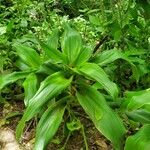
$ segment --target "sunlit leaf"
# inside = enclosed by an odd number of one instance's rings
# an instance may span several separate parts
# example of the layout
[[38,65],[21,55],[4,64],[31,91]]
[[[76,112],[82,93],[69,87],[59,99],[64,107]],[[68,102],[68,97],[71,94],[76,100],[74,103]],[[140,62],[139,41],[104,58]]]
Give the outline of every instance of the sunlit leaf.
[[121,120],[117,115],[117,114],[112,111],[107,104],[103,96],[94,88],[87,86],[84,85],[77,93],[77,98],[80,104],[92,120],[98,130],[107,138],[111,141],[116,149],[120,149],[122,139],[126,131]]
[[123,57],[123,55],[120,51],[116,49],[111,49],[113,50],[108,50],[104,51],[101,53],[97,55],[96,56],[93,60],[93,61],[101,66],[107,65],[108,63],[112,63],[114,61]]
[[41,59],[38,53],[33,49],[29,47],[28,46],[15,44],[14,46],[15,46],[18,56],[21,58],[24,63],[33,68],[38,68],[41,64]]
[[59,67],[61,66],[54,63],[50,60],[49,60],[47,61],[46,61],[41,65],[37,71],[37,73],[42,74],[50,75],[61,70],[63,68]]
[[47,44],[43,43],[45,42],[40,41],[40,44],[43,51],[44,51],[48,58],[49,59],[53,60],[55,62],[60,62],[65,61],[65,57],[59,50],[55,49],[54,48],[54,44],[53,47],[51,47]]
[[59,94],[66,88],[70,85],[71,79],[65,79],[63,75],[59,72],[54,74],[53,74],[49,76],[42,82],[41,83],[40,87],[36,93],[29,101],[28,107],[27,107],[26,111],[25,111],[23,116],[17,127],[16,134],[18,140],[20,138],[24,128],[26,120],[27,121],[28,121],[39,112],[39,108],[40,110],[43,106],[45,104],[50,100]]
[[[104,51],[103,52],[95,56],[95,57],[92,61],[100,65],[101,66],[106,66],[108,64],[113,62],[118,59],[122,59],[126,61],[130,64],[133,74],[134,80],[135,78],[138,82],[139,78],[139,73],[137,69],[137,68],[132,61],[132,59],[131,59],[119,50],[115,49],[110,50]],[[135,62],[138,63],[138,60]]]
[[130,150],[134,149],[139,150],[149,150],[150,148],[150,124],[146,125],[144,125],[135,135],[131,136],[128,137],[125,145],[125,150]]
[[150,105],[150,90],[145,90],[145,92],[144,93],[140,92],[143,93],[139,95],[139,94],[138,92],[136,96],[136,92],[135,94],[130,100],[129,104],[128,105],[128,109],[130,110],[134,110],[139,108],[145,105]]
[[75,65],[78,65],[76,66],[81,65],[85,62],[88,61],[88,60],[91,56],[92,55],[92,51],[93,51],[91,47],[83,47],[81,50],[81,51],[75,63]]
[[50,35],[47,41],[47,43],[48,47],[49,47],[56,50],[58,49],[59,36],[58,35],[58,30],[56,30],[58,29],[54,30],[51,36]]
[[110,80],[107,75],[102,68],[97,65],[93,63],[85,63],[79,68],[78,69],[78,70],[80,73],[93,79],[100,83],[107,92],[115,99],[117,97],[118,93],[118,89],[116,85],[116,84],[111,81]]
[[37,88],[38,84],[37,86],[38,83],[36,75],[33,73],[31,74],[29,74],[26,78],[26,79],[23,84],[24,89],[25,93],[25,97],[24,102],[26,106],[28,105],[29,101],[35,94],[37,90]]
[[6,86],[8,84],[10,84],[20,79],[22,79],[26,77],[26,75],[27,77],[30,72],[14,72],[6,75],[0,75],[0,90]]
[[80,53],[82,46],[82,40],[80,34],[73,29],[67,24],[66,23],[65,31],[62,39],[61,46],[63,52],[67,57],[69,62],[68,63],[72,65],[75,61]]
[[35,141],[36,141],[34,146],[34,150],[43,150],[47,144],[48,144],[55,134],[58,129],[58,128],[60,124],[61,123],[65,108],[63,105],[59,105],[59,107],[54,107],[56,108],[51,107],[50,106],[42,116],[38,124],[36,131],[36,136]]
[[138,109],[140,110],[136,110],[129,112],[128,110],[126,113],[129,119],[131,119],[136,122],[145,123],[150,123],[150,111],[149,111],[142,109]]

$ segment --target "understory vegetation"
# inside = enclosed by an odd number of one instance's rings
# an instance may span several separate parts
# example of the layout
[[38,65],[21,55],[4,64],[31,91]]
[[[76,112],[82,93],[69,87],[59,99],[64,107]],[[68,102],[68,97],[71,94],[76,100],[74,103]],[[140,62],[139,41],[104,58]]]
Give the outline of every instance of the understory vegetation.
[[[15,130],[15,136],[19,144],[26,150],[25,145],[29,142],[33,144],[29,149],[38,150],[50,149],[55,150],[85,150],[103,149],[126,150],[150,150],[150,0],[104,0],[45,0],[41,1],[37,0],[1,0],[0,3],[0,99],[0,131],[7,127]],[[91,139],[96,135],[96,142],[98,139],[99,144],[95,144]],[[74,142],[69,146],[70,137],[74,137]],[[76,134],[82,135],[79,140]],[[3,146],[0,139],[0,150]],[[80,145],[78,141],[81,141]]]

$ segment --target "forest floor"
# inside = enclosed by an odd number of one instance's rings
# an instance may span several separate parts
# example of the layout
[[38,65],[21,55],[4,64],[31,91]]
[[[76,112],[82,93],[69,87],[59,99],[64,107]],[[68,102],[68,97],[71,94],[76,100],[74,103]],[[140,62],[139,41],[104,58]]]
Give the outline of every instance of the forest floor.
[[[0,113],[1,111],[0,118],[0,149],[3,150],[32,150],[33,148],[34,139],[35,133],[36,119],[32,120],[28,123],[21,142],[19,145],[15,138],[15,130],[19,120],[20,120],[23,112],[24,108],[23,102],[19,101],[16,102],[12,101],[14,102],[10,102],[0,106]],[[85,148],[85,143],[84,138],[82,132],[82,130],[77,130],[68,135],[69,139],[63,137],[63,124],[62,124],[59,129],[57,133],[51,143],[48,145],[46,150],[84,150]],[[77,111],[82,124],[84,125],[84,130],[86,137],[86,138],[88,145],[89,150],[111,150],[112,148],[109,141],[100,134],[89,119],[86,116],[81,108],[80,107]],[[65,148],[63,149],[64,144],[65,142]]]

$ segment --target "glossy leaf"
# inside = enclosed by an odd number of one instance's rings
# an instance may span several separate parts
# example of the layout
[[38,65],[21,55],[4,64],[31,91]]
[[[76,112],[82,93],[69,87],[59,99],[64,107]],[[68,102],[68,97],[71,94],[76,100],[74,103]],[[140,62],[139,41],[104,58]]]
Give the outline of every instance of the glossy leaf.
[[55,62],[60,62],[65,61],[65,57],[59,50],[55,49],[54,50],[54,46],[52,47],[51,48],[48,44],[44,44],[46,43],[40,41],[40,43],[41,47],[47,56],[49,60],[50,59],[53,60]]
[[128,62],[131,66],[133,74],[133,76],[138,82],[139,78],[139,73],[136,67],[130,58],[120,51],[116,49],[114,49],[110,50],[104,51],[98,55],[96,55],[96,56],[92,61],[100,65],[101,66],[106,66],[108,64],[113,62],[118,59],[122,59]]
[[36,136],[35,141],[36,141],[34,146],[34,150],[43,150],[45,147],[50,141],[53,137],[57,131],[60,124],[61,123],[65,108],[63,105],[60,105],[56,107],[55,108],[51,107],[50,106],[42,116],[38,124],[36,131]]
[[139,95],[139,92],[137,96],[136,93],[130,100],[129,104],[128,105],[128,109],[130,110],[134,110],[140,108],[145,105],[150,105],[150,90],[145,90],[145,92],[144,93],[140,92],[143,93]]
[[53,31],[52,35],[48,38],[47,43],[48,47],[49,47],[56,50],[58,49],[58,43],[59,39],[58,34],[58,30],[57,29]]
[[150,124],[146,125],[144,125],[135,135],[131,136],[128,137],[125,145],[125,150],[130,150],[134,149],[139,150],[149,150],[150,148]]
[[16,67],[23,71],[31,70],[31,67],[30,67],[20,59],[16,59],[18,60],[15,62]]
[[46,61],[41,65],[37,71],[37,73],[42,74],[50,75],[61,70],[62,69],[59,64],[58,66],[55,62],[54,64],[51,60],[47,60],[49,61]]
[[69,62],[68,63],[72,65],[75,61],[80,53],[82,46],[82,40],[80,34],[73,29],[67,24],[66,23],[65,31],[62,39],[61,46],[63,52],[67,57]]
[[36,75],[33,73],[31,74],[29,74],[26,78],[26,79],[23,84],[24,89],[25,93],[25,97],[24,102],[26,106],[28,105],[29,101],[35,94],[37,90],[37,88],[38,84],[37,86],[38,83]]
[[22,118],[17,127],[16,134],[18,140],[20,138],[24,128],[26,120],[27,121],[28,121],[39,112],[39,108],[40,110],[43,106],[45,104],[50,100],[56,96],[61,93],[61,91],[68,87],[70,85],[71,81],[71,79],[65,79],[63,75],[59,72],[54,74],[53,74],[47,77],[41,84],[38,90],[34,96],[29,100],[29,103],[27,108]]
[[120,51],[116,49],[112,49],[112,50],[103,51],[103,52],[97,55],[96,56],[93,60],[93,61],[101,66],[107,65],[107,64],[112,62],[123,57],[123,55]]
[[116,149],[119,149],[122,143],[122,139],[126,131],[121,120],[117,115],[117,114],[113,112],[107,104],[103,96],[94,88],[87,86],[83,86],[77,93],[77,98],[80,104],[92,120],[98,130],[107,138],[111,141]]
[[91,47],[83,47],[81,50],[80,54],[79,54],[77,59],[75,63],[76,67],[77,66],[81,65],[87,61],[88,61],[92,54],[92,50],[93,51]]
[[116,85],[116,84],[111,81],[110,80],[107,75],[102,68],[95,64],[91,63],[84,63],[79,69],[78,67],[78,71],[82,74],[95,80],[100,83],[107,92],[115,99],[117,97],[118,93],[118,89]]
[[126,113],[129,119],[130,119],[136,122],[145,123],[149,123],[150,125],[150,111],[149,111],[142,109],[138,109],[140,110],[136,110],[129,112],[128,110]]
[[22,60],[24,63],[33,68],[38,68],[41,64],[41,59],[38,53],[33,49],[27,46],[23,45],[15,45],[16,50],[18,55]]
[[27,77],[30,72],[15,72],[5,75],[1,75],[0,78],[0,90],[6,86],[7,85],[17,81],[17,80],[21,79],[26,78],[26,75]]

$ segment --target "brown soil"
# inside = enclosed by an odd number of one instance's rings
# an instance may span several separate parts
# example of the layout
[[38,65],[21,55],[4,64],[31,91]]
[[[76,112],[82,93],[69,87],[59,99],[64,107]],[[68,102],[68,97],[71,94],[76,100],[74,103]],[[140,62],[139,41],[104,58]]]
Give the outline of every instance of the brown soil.
[[[84,112],[80,107],[79,109],[75,110],[79,113],[77,114],[83,114],[76,117],[80,118],[81,122],[84,126],[84,129],[88,145],[89,150],[111,150],[112,148],[108,140],[101,135],[94,126],[92,122],[89,120]],[[77,130],[70,134],[69,140],[68,140],[64,150],[85,150],[85,146],[82,130]],[[19,101],[15,102],[9,102],[9,105],[6,107],[5,105],[1,105],[0,108],[0,114],[1,112],[0,118],[0,122],[9,114],[13,112],[23,112],[24,106],[22,101]],[[47,150],[59,150],[63,146],[66,141],[67,135],[65,137],[63,130],[64,125],[62,122],[62,124],[53,140],[52,141],[47,147]],[[29,122],[27,125],[28,129],[26,132],[26,134],[23,142],[22,143],[21,147],[24,147],[23,150],[28,150],[32,150],[32,144],[34,140],[34,134],[35,124],[33,119],[31,125]],[[15,130],[19,120],[20,120],[21,116],[16,116],[9,118],[4,124],[0,126],[1,130],[3,128],[7,128],[13,130],[15,133]],[[27,149],[25,145],[30,145]],[[7,110],[7,111],[5,110],[6,108]],[[2,113],[3,111],[3,115]]]

